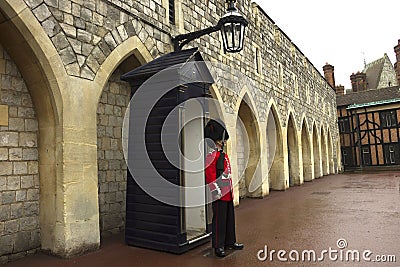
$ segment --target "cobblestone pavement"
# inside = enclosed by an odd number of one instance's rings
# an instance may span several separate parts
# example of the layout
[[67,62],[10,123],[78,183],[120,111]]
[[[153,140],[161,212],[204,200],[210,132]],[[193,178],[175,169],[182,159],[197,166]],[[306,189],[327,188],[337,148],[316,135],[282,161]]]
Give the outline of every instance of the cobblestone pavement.
[[[236,210],[237,237],[239,241],[245,244],[244,250],[232,252],[224,259],[216,258],[210,254],[211,246],[207,244],[196,248],[182,255],[178,255],[126,246],[123,241],[123,236],[119,235],[104,239],[100,250],[87,255],[68,260],[60,259],[40,253],[5,265],[6,267],[29,266],[136,266],[281,266],[289,265],[294,266],[400,266],[400,186],[400,172],[390,172],[345,174],[326,176],[282,192],[275,191],[263,199],[244,199]],[[257,256],[264,257],[265,246],[269,247],[267,257],[272,250],[285,250],[286,254],[281,256],[288,259],[288,263],[279,261],[277,253],[273,253],[273,262],[268,256],[264,261],[260,261]],[[380,256],[390,261],[390,255],[395,255],[397,263],[384,263],[372,262]],[[317,260],[323,253],[324,261],[308,262],[308,255],[312,255],[311,250],[315,250]],[[346,254],[350,259],[360,253],[360,262],[345,262]],[[299,254],[300,261],[290,261],[289,256],[296,258],[296,250]],[[363,260],[363,255],[372,260],[369,262]],[[306,261],[301,261],[302,255],[305,255]],[[325,249],[329,252],[322,253]]]

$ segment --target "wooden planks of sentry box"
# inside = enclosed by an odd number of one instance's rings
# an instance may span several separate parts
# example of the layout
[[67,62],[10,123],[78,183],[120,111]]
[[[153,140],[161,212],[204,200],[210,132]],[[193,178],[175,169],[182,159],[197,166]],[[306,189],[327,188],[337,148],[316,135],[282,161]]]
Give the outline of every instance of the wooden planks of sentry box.
[[8,106],[6,105],[0,105],[0,126],[8,126]]

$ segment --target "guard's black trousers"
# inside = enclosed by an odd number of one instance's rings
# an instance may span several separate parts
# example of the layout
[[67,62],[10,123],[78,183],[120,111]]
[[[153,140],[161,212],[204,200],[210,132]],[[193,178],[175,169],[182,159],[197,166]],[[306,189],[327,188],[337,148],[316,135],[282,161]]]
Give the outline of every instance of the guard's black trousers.
[[227,245],[232,245],[236,242],[235,225],[235,221],[234,208],[233,201],[227,201],[217,200],[212,203],[213,210],[212,233],[213,231],[212,240],[212,248],[223,248]]

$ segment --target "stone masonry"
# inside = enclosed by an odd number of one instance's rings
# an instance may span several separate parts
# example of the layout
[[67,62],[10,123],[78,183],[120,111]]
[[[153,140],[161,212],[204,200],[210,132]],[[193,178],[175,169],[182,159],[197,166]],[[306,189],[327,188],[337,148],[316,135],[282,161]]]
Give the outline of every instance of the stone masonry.
[[[175,0],[175,21],[171,23],[168,17],[168,0],[0,0],[0,114],[6,110],[8,116],[0,121],[0,263],[19,258],[40,248],[62,257],[74,256],[99,248],[101,234],[118,232],[124,229],[125,215],[126,166],[123,158],[121,128],[130,93],[129,85],[119,80],[120,75],[128,70],[129,61],[133,59],[137,63],[129,65],[133,68],[172,51],[171,37],[215,25],[226,10],[225,1],[208,0],[204,1]],[[213,94],[225,103],[222,111],[232,138],[226,146],[232,163],[234,177],[240,171],[247,173],[246,166],[242,166],[243,151],[241,134],[236,132],[239,109],[244,98],[253,100],[248,103],[251,118],[242,118],[248,128],[253,130],[251,143],[258,156],[249,155],[253,164],[258,160],[263,166],[257,169],[258,175],[270,179],[266,165],[267,129],[267,118],[273,109],[281,142],[278,172],[288,181],[287,124],[289,116],[293,118],[296,140],[304,133],[314,147],[309,147],[309,152],[303,153],[317,170],[312,177],[317,179],[324,168],[320,154],[328,150],[321,145],[330,144],[332,158],[324,161],[334,166],[329,173],[336,173],[340,168],[335,91],[301,51],[258,5],[248,0],[238,0],[236,4],[240,12],[249,20],[244,50],[237,54],[224,54],[219,32],[205,36],[188,44],[185,48],[199,47],[204,60],[225,64],[228,72],[213,89]],[[258,197],[266,196],[270,191],[267,179],[263,184]],[[246,80],[240,80],[234,72],[244,76]],[[283,180],[280,190],[287,189]],[[239,197],[239,187],[234,194]],[[325,135],[330,141],[321,140]],[[300,154],[302,144],[298,143]]]
[[17,67],[0,44],[0,64],[4,64],[5,68],[0,74],[1,79],[0,88],[0,104],[7,105],[9,112],[8,126],[0,126],[0,264],[35,252],[40,247],[39,210],[39,183],[37,138],[38,130],[38,122],[29,92]]
[[[166,22],[165,7],[161,0],[136,1],[120,0],[58,0],[25,0],[53,43],[60,55],[68,74],[88,79],[93,80],[100,66],[113,49],[131,36],[138,36],[154,58],[171,50],[170,37],[180,31],[191,31],[215,25],[226,9],[224,2],[206,1],[176,1],[182,9],[182,13],[175,26]],[[274,97],[283,117],[287,116],[287,108],[288,104],[295,110],[313,114],[317,111],[325,111],[335,112],[334,93],[324,79],[304,55],[266,14],[255,4],[247,0],[237,2],[240,11],[251,21],[247,31],[246,48],[238,55],[221,56],[221,41],[213,35],[205,36],[199,40],[195,40],[191,45],[200,47],[206,59],[218,61],[240,71],[254,81],[256,90],[251,93],[257,104],[257,110],[263,122],[267,113],[266,100]],[[261,75],[254,72],[255,54],[253,50],[254,44],[259,48],[263,66]],[[232,95],[222,88],[223,100],[234,106],[237,100],[238,95]],[[311,87],[311,95],[318,95],[322,101],[298,101],[306,98],[306,87]],[[277,68],[279,62],[283,67],[283,83],[285,88],[279,89]],[[292,88],[295,81],[294,76],[300,86],[300,95],[296,96]],[[308,116],[310,126],[314,118],[318,123],[324,116]],[[297,125],[300,125],[301,116],[295,116]],[[336,129],[335,119],[330,124],[331,128]],[[327,109],[322,109],[323,103],[327,103]],[[338,137],[333,137],[335,142]]]
[[125,204],[127,169],[122,148],[122,134],[123,120],[130,97],[130,87],[124,82],[120,81],[121,72],[118,68],[110,78],[109,82],[104,89],[100,99],[97,113],[98,115],[98,164],[99,186],[100,229],[104,233],[108,232],[115,233],[124,230],[125,214]]

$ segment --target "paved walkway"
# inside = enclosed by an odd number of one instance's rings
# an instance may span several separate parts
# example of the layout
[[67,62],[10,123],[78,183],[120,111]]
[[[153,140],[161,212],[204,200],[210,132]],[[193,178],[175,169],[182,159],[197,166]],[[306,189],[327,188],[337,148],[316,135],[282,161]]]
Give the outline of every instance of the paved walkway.
[[[103,240],[100,251],[69,260],[65,260],[41,254],[34,255],[5,265],[5,267],[62,266],[216,266],[348,266],[400,266],[400,172],[382,172],[380,173],[331,175],[291,188],[285,192],[273,192],[265,199],[244,199],[236,210],[238,241],[245,243],[245,250],[232,252],[224,259],[215,258],[210,253],[210,244],[203,245],[182,255],[177,255],[132,247],[124,245],[122,234]],[[268,253],[272,250],[286,250],[286,254],[281,256],[288,258],[289,262],[280,262],[276,253],[273,254],[273,262],[268,258],[263,261],[258,260],[257,253],[268,245]],[[367,262],[362,259],[364,250],[371,250],[366,252],[366,257],[375,260],[377,255],[396,256],[397,263],[387,263]],[[313,254],[308,250],[315,250],[317,259],[321,257],[321,251],[328,250],[324,255],[324,260],[319,262],[301,261],[302,253],[308,261],[308,256]],[[360,262],[346,262],[340,260],[340,254],[345,259],[347,254],[350,258],[360,252]],[[296,251],[290,250],[298,250],[300,261],[289,261],[289,255],[296,258]],[[340,238],[339,246],[343,247],[347,242],[347,247],[339,250],[337,242]],[[329,258],[339,257],[335,262]],[[265,253],[259,253],[259,257],[264,257]]]

